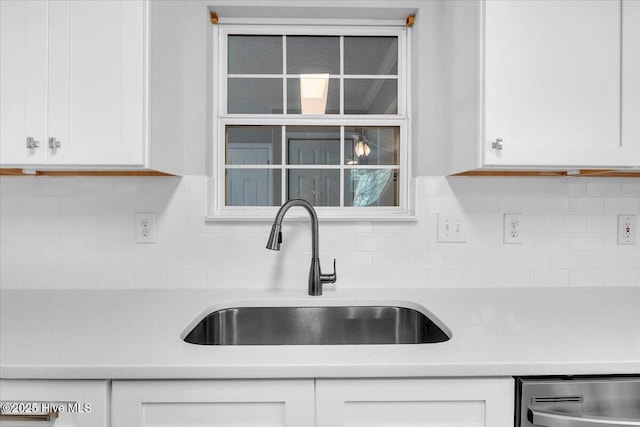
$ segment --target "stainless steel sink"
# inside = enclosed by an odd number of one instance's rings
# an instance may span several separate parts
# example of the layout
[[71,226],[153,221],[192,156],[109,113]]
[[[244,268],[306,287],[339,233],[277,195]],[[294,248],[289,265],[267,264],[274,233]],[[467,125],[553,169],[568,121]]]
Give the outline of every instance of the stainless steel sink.
[[284,307],[241,307],[220,309],[204,317],[183,339],[188,343],[204,345],[329,345],[352,344],[416,344],[444,342],[450,339],[450,335],[422,312],[409,308],[394,306],[288,306]]

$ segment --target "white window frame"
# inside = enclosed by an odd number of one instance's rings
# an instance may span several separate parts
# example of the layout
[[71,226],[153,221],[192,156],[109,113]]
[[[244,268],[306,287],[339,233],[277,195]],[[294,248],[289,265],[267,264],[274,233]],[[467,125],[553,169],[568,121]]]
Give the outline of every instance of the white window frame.
[[[279,207],[225,206],[225,126],[230,125],[250,125],[377,127],[391,126],[400,128],[399,176],[398,193],[399,206],[389,207],[315,207],[319,217],[323,219],[342,221],[354,220],[415,221],[410,185],[411,165],[410,91],[408,86],[411,81],[410,44],[410,28],[399,25],[373,25],[364,21],[360,26],[357,21],[346,25],[326,23],[319,25],[294,25],[218,24],[212,30],[212,103],[213,174],[208,182],[207,220],[212,221],[272,220]],[[283,83],[283,114],[227,114],[227,37],[231,34],[256,35],[311,35],[360,36],[398,36],[398,65],[397,82],[398,94],[396,115],[358,115],[330,114],[319,116],[286,113],[287,85]],[[340,165],[289,165],[285,164],[286,136],[282,131],[283,142],[282,146],[283,154],[281,166],[283,187],[286,180],[285,169],[335,169],[342,170],[368,168],[363,166],[355,167],[346,165],[344,159],[344,131],[341,127]],[[359,76],[345,75],[342,68],[340,78],[340,97],[341,111],[344,107],[344,79]],[[283,79],[286,84],[286,77],[295,77],[297,74],[273,74],[268,77]],[[273,165],[250,165],[250,169],[279,169]],[[340,173],[341,206],[344,202],[342,195],[344,191],[344,173]],[[287,216],[305,218],[305,213],[292,212]],[[391,165],[370,165],[372,169],[387,168]],[[341,56],[344,51],[341,36]],[[344,61],[341,57],[341,68],[344,67]],[[286,64],[286,53],[282,59]],[[361,78],[373,78],[369,75]]]

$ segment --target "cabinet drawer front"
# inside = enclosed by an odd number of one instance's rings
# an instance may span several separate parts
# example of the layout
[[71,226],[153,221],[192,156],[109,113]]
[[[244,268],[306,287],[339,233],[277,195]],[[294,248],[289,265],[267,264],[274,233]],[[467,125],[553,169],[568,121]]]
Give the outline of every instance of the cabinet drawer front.
[[[0,380],[0,401],[8,403],[11,415],[26,414],[42,410],[48,412],[57,410],[59,414],[54,424],[57,427],[108,427],[108,420],[109,382],[101,380]],[[22,421],[4,421],[0,421],[0,426],[5,427],[15,426],[26,427],[33,425],[52,425],[44,422],[29,423]]]
[[513,423],[513,380],[509,378],[498,378],[494,379],[403,379],[317,380],[316,389],[316,399],[317,427],[360,426],[440,426],[444,425],[473,426],[510,427]]
[[184,426],[270,426],[313,426],[314,409],[313,380],[216,380],[152,381],[114,381],[112,399],[112,427],[161,426],[177,425]]

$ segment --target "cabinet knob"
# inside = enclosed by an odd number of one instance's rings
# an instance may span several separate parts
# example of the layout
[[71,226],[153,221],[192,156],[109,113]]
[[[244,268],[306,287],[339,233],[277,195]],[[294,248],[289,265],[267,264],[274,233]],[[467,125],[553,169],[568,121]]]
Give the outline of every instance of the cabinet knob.
[[29,149],[34,149],[39,148],[40,144],[40,142],[35,140],[33,137],[27,137],[26,140],[26,147]]
[[502,140],[503,142],[502,138],[498,138],[493,142],[492,143],[492,148],[496,150],[502,150],[503,147]]
[[50,137],[48,143],[49,141],[49,148],[52,149],[56,149],[61,147],[61,142],[54,137]]

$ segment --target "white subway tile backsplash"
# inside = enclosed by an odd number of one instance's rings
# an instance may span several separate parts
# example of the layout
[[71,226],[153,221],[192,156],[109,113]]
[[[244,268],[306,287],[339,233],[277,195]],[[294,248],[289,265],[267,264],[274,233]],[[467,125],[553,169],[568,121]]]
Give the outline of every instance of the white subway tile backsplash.
[[604,248],[605,240],[605,233],[570,233],[570,249],[579,251],[583,250],[588,251],[600,251]]
[[640,182],[637,180],[630,179],[632,180],[623,180],[621,184],[621,195],[624,196],[640,197]]
[[[628,179],[455,177],[418,177],[415,182],[416,222],[320,222],[321,263],[325,272],[330,271],[333,257],[337,259],[338,287],[442,287],[640,286],[640,245],[622,246],[616,243],[617,213],[640,213],[640,184]],[[274,252],[264,249],[271,222],[204,222],[206,177],[0,177],[0,274],[2,288],[171,288],[234,287],[276,289],[287,288],[306,289],[311,247],[308,221],[285,221],[283,251]],[[437,217],[439,213],[461,214],[468,232],[467,243],[437,243]],[[135,213],[152,212],[156,214],[157,243],[136,245],[134,236]],[[503,244],[503,213],[521,213],[523,221],[523,245]]]
[[[77,215],[44,215],[40,217],[41,221],[42,232],[47,232],[52,233],[56,232],[61,233],[68,233],[77,232],[79,219]],[[94,232],[100,230],[95,228]]]
[[639,274],[637,269],[613,269],[611,270],[604,270],[604,276],[603,280],[605,285],[611,285],[615,284],[618,286],[636,286],[638,282],[639,278]]
[[619,196],[621,192],[621,183],[618,181],[611,181],[606,179],[604,180],[592,180],[587,183],[587,196],[592,196],[590,197],[599,196],[604,197]]
[[[164,289],[171,288],[170,271],[161,271],[151,269],[147,270],[134,272],[134,288],[138,289]],[[117,283],[113,286],[117,289]]]
[[588,180],[584,178],[569,177],[567,178],[555,178],[551,179],[551,191],[555,194],[563,195],[569,197],[579,197],[587,195],[587,184]]
[[638,197],[606,197],[604,200],[605,203],[604,208],[605,213],[616,214],[637,214],[639,211],[640,196]]
[[610,251],[591,251],[587,252],[587,264],[590,269],[617,269],[621,268],[621,260],[620,251],[608,250]]
[[[153,257],[151,251],[139,250],[136,248],[125,251],[119,251],[116,255],[116,271],[137,271],[141,272],[148,271],[153,271]],[[144,245],[141,249],[148,248],[148,245]]]
[[565,269],[540,269],[538,270],[534,270],[534,286],[538,287],[559,286],[569,286],[569,270]]
[[430,247],[427,233],[400,233],[393,235],[389,238],[389,249],[393,251],[426,251]]
[[19,196],[2,196],[2,203],[0,203],[0,215],[21,215],[24,211],[24,198]]
[[555,251],[549,253],[551,260],[551,268],[556,269],[585,269],[587,265],[587,252],[583,251]]
[[60,197],[44,196],[27,196],[23,198],[23,212],[32,214],[34,213],[50,215],[54,215],[60,212]]
[[638,266],[640,266],[640,249],[631,248],[631,249],[621,251],[621,267],[627,269],[634,269],[638,270]]
[[42,220],[40,216],[36,216],[17,214],[0,214],[0,239],[4,233],[27,233],[40,232]]
[[604,202],[603,198],[599,197],[574,197],[569,200],[569,213],[574,214],[602,214],[604,211]]
[[617,226],[617,215],[587,215],[586,220],[587,229],[586,231],[594,233],[610,233],[615,231]]
[[375,233],[365,234],[361,233],[356,235],[355,240],[355,249],[359,251],[382,251],[390,249],[389,235],[380,233]]
[[409,264],[409,252],[400,252],[382,251],[380,252],[373,252],[373,266],[375,270],[408,270]]
[[61,278],[61,271],[41,270],[28,270],[22,272],[21,281],[22,279],[23,288],[28,289],[52,289],[69,288],[69,284],[62,285]]
[[111,271],[101,271],[96,276],[96,288],[103,289],[113,289],[115,285],[119,289],[131,289],[135,288],[134,272],[128,271],[121,271],[113,270]]
[[[8,250],[8,253],[21,250],[29,253],[50,252],[59,251],[61,248],[61,235],[58,233],[48,233],[43,232],[39,233],[25,233],[18,236],[22,236],[21,246],[17,246]],[[17,235],[9,233],[9,241],[12,237]],[[6,240],[4,235],[2,241]]]
[[[5,253],[21,251],[23,250],[23,234],[9,231],[2,231],[0,234],[0,253],[5,254]],[[29,250],[37,251],[38,247]]]
[[6,196],[17,196],[21,197],[26,196],[35,196],[39,195],[42,182],[39,177],[4,177],[0,178],[0,196],[4,198]]
[[569,215],[554,215],[550,216],[549,228],[539,231],[542,233],[578,233],[587,231],[587,218],[585,215],[575,214]]
[[179,289],[190,288],[207,288],[207,272],[204,270],[200,271],[196,270],[190,270],[186,271],[174,271],[170,273],[170,282],[171,288]]
[[603,286],[607,285],[604,282],[604,274],[603,270],[585,269],[573,269],[569,271],[569,285],[575,287],[582,287]]
[[28,252],[7,252],[3,253],[2,262],[2,269],[19,271],[40,270],[42,266],[41,256],[39,252],[34,253]]

